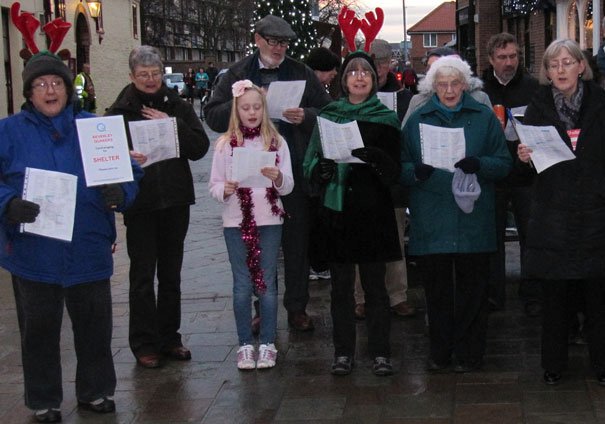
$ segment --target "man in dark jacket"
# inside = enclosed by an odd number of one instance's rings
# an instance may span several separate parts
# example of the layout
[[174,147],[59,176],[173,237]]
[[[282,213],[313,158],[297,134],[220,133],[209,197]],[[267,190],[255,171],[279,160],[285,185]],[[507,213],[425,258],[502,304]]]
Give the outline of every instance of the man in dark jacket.
[[[162,82],[163,63],[157,49],[150,46],[139,46],[132,51],[129,58],[130,76],[132,83],[125,87],[108,111],[107,115],[123,115],[125,122],[175,117],[179,144],[179,157],[153,163],[145,167],[145,175],[140,183],[140,192],[133,205],[124,215],[128,253],[130,260],[130,305],[129,344],[138,364],[146,368],[157,368],[160,364],[161,353],[171,360],[191,360],[191,353],[182,343],[180,330],[181,310],[181,270],[185,239],[189,223],[190,205],[195,203],[193,180],[188,160],[200,160],[209,149],[209,140],[191,104],[183,100]],[[131,152],[131,156],[144,167],[148,157],[139,152]],[[157,299],[153,288],[156,270],[158,282]],[[126,124],[129,138],[129,148],[133,149],[131,135]]]
[[[502,105],[508,109],[527,107],[538,86],[537,80],[530,76],[519,63],[520,49],[515,37],[507,33],[500,33],[491,37],[487,44],[490,66],[483,75],[484,85],[483,89],[493,105]],[[523,178],[514,168],[507,177],[496,184],[496,207],[497,251],[492,257],[490,263],[490,303],[493,308],[500,309],[505,306],[505,233],[508,203],[512,203],[521,252],[521,271],[523,276],[524,265],[523,260],[530,201],[530,181]],[[532,280],[522,279],[519,289],[520,297],[526,301],[525,310],[528,315],[535,316],[540,312],[539,284]],[[506,131],[508,147],[512,157],[516,157],[516,149],[519,142],[510,124]],[[525,109],[516,109],[518,116],[523,113]]]
[[287,217],[284,223],[282,239],[282,249],[284,254],[285,282],[284,305],[288,312],[288,322],[294,329],[305,331],[314,329],[312,320],[306,313],[306,307],[309,299],[308,286],[309,267],[308,258],[309,218],[309,198],[308,187],[302,172],[302,165],[311,133],[315,125],[318,110],[332,100],[310,68],[286,55],[288,45],[296,36],[288,23],[279,17],[267,15],[255,24],[255,43],[258,49],[254,53],[231,66],[215,88],[212,97],[204,109],[209,128],[221,133],[227,130],[233,99],[231,87],[234,82],[244,79],[249,79],[258,86],[268,88],[271,82],[303,80],[307,82],[299,107],[284,110],[283,115],[289,122],[279,120],[278,127],[280,133],[285,139],[290,150],[295,186],[292,193],[282,198]]

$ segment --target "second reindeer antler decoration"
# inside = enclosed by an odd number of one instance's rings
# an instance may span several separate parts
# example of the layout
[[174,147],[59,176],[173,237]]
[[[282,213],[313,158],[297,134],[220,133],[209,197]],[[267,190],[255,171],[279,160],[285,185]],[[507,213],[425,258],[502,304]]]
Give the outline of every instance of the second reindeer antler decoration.
[[369,52],[371,43],[372,43],[378,34],[384,22],[384,11],[379,7],[375,8],[375,12],[370,11],[365,14],[365,18],[362,20],[358,19],[354,11],[350,10],[345,6],[341,10],[338,16],[339,25],[344,35],[347,46],[350,51],[356,51],[355,36],[360,28],[365,37],[364,51]]

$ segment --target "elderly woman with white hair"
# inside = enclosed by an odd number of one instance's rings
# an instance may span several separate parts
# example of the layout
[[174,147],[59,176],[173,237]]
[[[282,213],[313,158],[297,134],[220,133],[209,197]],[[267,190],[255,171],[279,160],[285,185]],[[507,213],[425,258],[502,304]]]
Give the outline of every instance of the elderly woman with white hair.
[[[485,350],[488,312],[487,300],[489,253],[496,250],[494,182],[508,174],[512,162],[500,124],[492,111],[472,98],[468,92],[471,81],[471,71],[469,65],[458,57],[448,56],[435,61],[420,86],[420,91],[429,94],[430,100],[413,114],[403,128],[402,171],[400,182],[411,187],[410,204],[411,223],[409,249],[410,255],[418,256],[418,262],[422,269],[429,318],[430,356],[427,362],[427,370],[435,372],[446,372],[452,363],[454,372],[470,372],[481,367]],[[422,146],[428,147],[429,141],[426,134],[429,129],[442,133],[457,131],[465,150],[456,157],[443,149],[441,156],[449,158],[439,163],[432,161]],[[470,178],[480,185],[480,194],[474,193],[475,200],[467,201],[459,194],[454,195],[453,182]],[[451,143],[452,138],[443,136],[444,143]]]
[[570,151],[574,153],[575,159],[561,162],[537,174],[529,164],[532,152],[525,144],[518,145],[518,156],[534,176],[533,194],[528,225],[525,257],[527,277],[541,279],[543,294],[542,361],[545,383],[553,385],[559,382],[568,361],[568,346],[569,318],[575,314],[570,293],[582,293],[585,304],[586,321],[583,328],[588,340],[591,363],[599,384],[605,385],[605,161],[605,93],[592,79],[592,72],[578,44],[574,40],[563,39],[553,41],[544,53],[540,74],[540,87],[526,111],[524,124],[540,126],[554,126]]

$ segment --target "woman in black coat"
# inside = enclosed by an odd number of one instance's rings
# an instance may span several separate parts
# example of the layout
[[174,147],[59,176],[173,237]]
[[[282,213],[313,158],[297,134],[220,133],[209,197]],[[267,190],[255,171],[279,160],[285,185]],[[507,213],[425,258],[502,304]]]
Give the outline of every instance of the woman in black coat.
[[331,306],[335,352],[332,374],[343,375],[351,372],[355,350],[354,284],[355,276],[355,263],[359,265],[360,278],[365,293],[369,352],[374,361],[374,373],[379,376],[392,374],[389,339],[390,325],[389,299],[385,287],[386,262],[401,259],[395,216],[389,188],[398,178],[400,146],[397,115],[382,104],[375,95],[377,88],[377,74],[373,61],[366,53],[359,51],[349,55],[343,64],[342,88],[344,97],[324,107],[320,113],[320,117],[339,123],[356,121],[365,147],[352,150],[352,155],[360,159],[361,163],[337,163],[324,157],[317,128],[312,136],[303,166],[306,179],[322,193],[320,215],[321,229],[326,241],[325,259],[329,262],[332,283]]
[[[605,92],[592,81],[592,72],[575,40],[554,40],[546,50],[543,58],[540,79],[542,85],[527,109],[524,121],[526,125],[543,126],[553,125],[574,155],[576,159],[561,162],[535,175],[526,249],[527,277],[541,279],[544,297],[542,340],[542,366],[545,370],[544,381],[548,384],[558,384],[568,359],[567,349],[570,311],[569,291],[578,289],[585,294],[587,320],[585,324],[591,362],[600,385],[605,384]],[[518,148],[519,159],[528,165],[532,151],[522,143]]]

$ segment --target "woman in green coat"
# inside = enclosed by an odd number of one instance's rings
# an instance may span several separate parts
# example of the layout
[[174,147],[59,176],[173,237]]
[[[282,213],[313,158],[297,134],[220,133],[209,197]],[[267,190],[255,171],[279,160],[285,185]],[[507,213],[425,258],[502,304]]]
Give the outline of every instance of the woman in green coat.
[[[410,228],[409,253],[419,257],[418,261],[423,270],[428,312],[431,349],[426,368],[431,371],[445,371],[453,363],[455,372],[468,372],[479,368],[482,364],[487,326],[487,292],[489,253],[496,250],[494,182],[508,174],[512,163],[499,122],[491,110],[473,99],[468,93],[471,74],[470,66],[458,57],[448,56],[435,61],[420,86],[421,91],[430,94],[430,100],[412,115],[403,129],[402,169],[401,183],[410,186]],[[437,145],[435,136],[427,133],[432,130],[443,134],[457,128],[461,153],[446,153],[447,160],[437,162],[429,157],[429,145]],[[456,181],[471,178],[480,188],[480,193],[474,201],[453,195],[453,180],[456,173]],[[443,136],[444,143],[452,143],[452,138]],[[424,161],[422,151],[425,146]]]

